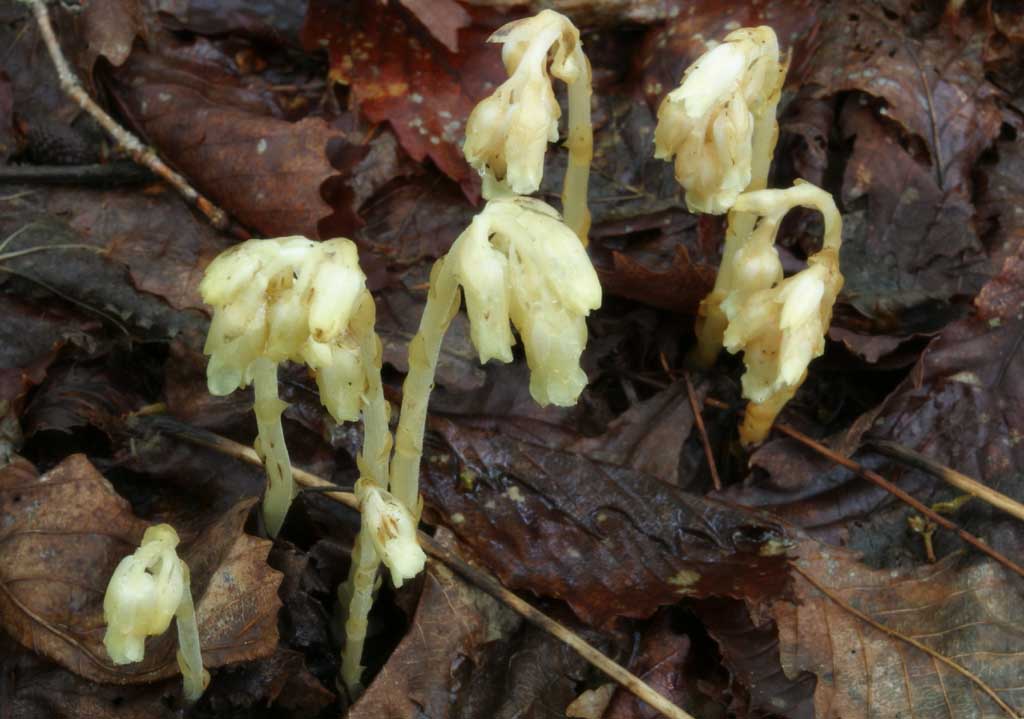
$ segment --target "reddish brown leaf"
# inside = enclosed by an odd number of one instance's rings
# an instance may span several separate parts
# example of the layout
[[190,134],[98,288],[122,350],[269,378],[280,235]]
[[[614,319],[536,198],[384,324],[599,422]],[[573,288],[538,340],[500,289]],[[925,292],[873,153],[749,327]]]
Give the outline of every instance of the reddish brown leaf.
[[[684,709],[694,711],[696,685],[686,668],[693,663],[692,645],[688,635],[673,631],[670,615],[663,611],[651,621],[644,633],[628,669],[643,680],[653,689]],[[602,719],[655,719],[663,715],[623,688],[619,687]]]
[[[106,584],[118,561],[135,549],[149,523],[134,516],[128,505],[82,455],[72,455],[55,469],[39,477],[29,463],[19,459],[0,471],[0,508],[5,519],[5,541],[0,549],[0,624],[19,641],[92,681],[120,683],[150,682],[178,674],[175,658],[176,634],[172,631],[149,641],[144,662],[118,667],[110,661],[103,646],[102,602]],[[242,525],[255,500],[246,500],[198,533],[187,537],[182,556],[190,567],[205,666],[216,667],[271,654],[277,643],[276,615],[280,604],[276,591],[281,576],[264,563],[271,543],[242,534]]]
[[389,122],[406,150],[417,162],[429,157],[441,171],[460,184],[471,200],[479,196],[479,179],[466,163],[461,152],[465,122],[475,103],[482,99],[505,77],[497,47],[484,43],[492,28],[472,27],[461,32],[459,53],[453,53],[388,3],[366,0],[342,4],[318,0],[311,1],[302,37],[307,50],[328,49],[333,80],[350,86],[361,111],[373,122]]
[[685,596],[762,597],[785,591],[784,529],[764,516],[731,506],[699,499],[633,470],[593,462],[581,456],[526,443],[500,433],[481,432],[438,420],[434,426],[446,439],[428,459],[423,491],[427,506],[510,587],[565,600],[581,619],[593,625],[605,625],[616,617],[645,617]]
[[[136,52],[114,75],[114,91],[126,113],[145,136],[203,192],[241,222],[266,237],[299,234],[319,238],[318,224],[336,210],[341,216],[330,218],[332,229],[350,232],[359,225],[349,194],[338,197],[333,207],[327,204],[320,189],[325,180],[339,173],[328,161],[328,143],[346,141],[321,118],[309,117],[294,123],[279,119],[280,112],[266,94],[243,90],[237,77],[230,74],[209,47],[198,41],[192,46],[166,46],[162,56]],[[234,103],[241,96],[244,107]]]
[[458,41],[458,31],[470,24],[471,18],[468,12],[454,0],[399,0],[429,31],[432,35],[450,51],[454,53],[459,52]]

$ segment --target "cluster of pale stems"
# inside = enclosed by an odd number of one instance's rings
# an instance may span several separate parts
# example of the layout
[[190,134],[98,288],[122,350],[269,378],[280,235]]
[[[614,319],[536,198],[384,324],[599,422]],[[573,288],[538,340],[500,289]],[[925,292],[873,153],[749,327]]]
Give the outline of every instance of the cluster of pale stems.
[[[483,177],[484,208],[433,267],[425,310],[409,349],[409,365],[393,444],[381,379],[381,343],[374,330],[375,306],[359,264],[356,245],[345,238],[316,242],[300,237],[246,241],[212,261],[199,289],[214,312],[206,345],[209,392],[221,396],[252,384],[258,432],[255,444],[269,479],[262,510],[269,535],[279,533],[295,491],[280,418],[286,405],[277,396],[277,367],[284,361],[304,363],[315,377],[322,403],[337,423],[362,419],[364,435],[355,490],[363,517],[347,581],[337,590],[346,633],[340,681],[351,694],[360,691],[363,645],[379,567],[385,564],[396,587],[421,572],[426,558],[415,536],[421,508],[418,486],[427,408],[443,336],[465,297],[473,343],[481,360],[513,361],[514,325],[525,348],[532,397],[540,404],[573,405],[588,380],[579,363],[587,338],[586,316],[601,304],[601,288],[585,248],[589,219],[586,197],[592,149],[590,68],[576,28],[563,16],[549,9],[496,31],[509,78],[468,117],[464,154]],[[727,238],[716,286],[699,310],[697,361],[710,365],[722,347],[745,354],[744,396],[751,400],[740,434],[745,444],[763,440],[776,415],[803,381],[809,361],[822,353],[833,304],[843,281],[838,269],[841,220],[830,195],[805,182],[786,190],[764,190],[778,130],[774,116],[786,70],[771,28],[736,30],[687,70],[681,86],[666,97],[658,113],[656,157],[675,158],[676,173],[692,212],[729,213]],[[195,700],[206,686],[186,565],[174,553],[179,538],[167,524],[148,529],[138,550],[121,562],[110,581],[104,605],[109,656],[117,663],[141,661],[146,636],[162,634],[176,616],[186,697]],[[785,279],[774,242],[782,217],[795,205],[818,209],[825,219],[823,250],[809,258],[807,269]],[[564,215],[529,194],[539,190],[548,143],[557,140],[560,109],[553,92],[551,75],[568,85],[568,164],[562,196]]]

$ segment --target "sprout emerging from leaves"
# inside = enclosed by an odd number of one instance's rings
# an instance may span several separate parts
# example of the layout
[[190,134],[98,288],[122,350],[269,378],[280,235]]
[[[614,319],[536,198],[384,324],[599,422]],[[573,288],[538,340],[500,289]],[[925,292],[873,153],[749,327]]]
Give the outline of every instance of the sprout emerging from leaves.
[[195,613],[190,588],[188,567],[177,555],[178,535],[170,525],[163,524],[148,528],[138,549],[119,563],[109,581],[104,599],[104,620],[107,627],[104,637],[104,645],[115,664],[137,663],[144,659],[146,637],[162,635],[168,628],[172,618],[177,618],[179,641],[178,663],[183,675],[186,699],[191,702],[199,699],[209,680],[209,674],[203,669]]
[[676,178],[686,191],[686,201],[690,211],[720,214],[729,211],[742,191],[764,188],[771,156],[778,134],[775,112],[786,72],[786,65],[780,62],[777,39],[771,27],[738,29],[729,34],[723,43],[708,51],[687,69],[680,86],[665,97],[659,109],[655,140],[655,158],[670,160],[674,155]]
[[362,519],[365,523],[378,557],[389,568],[395,587],[401,587],[405,580],[415,577],[424,567],[426,557],[416,538],[416,522],[409,510],[385,490],[372,486],[360,492]]

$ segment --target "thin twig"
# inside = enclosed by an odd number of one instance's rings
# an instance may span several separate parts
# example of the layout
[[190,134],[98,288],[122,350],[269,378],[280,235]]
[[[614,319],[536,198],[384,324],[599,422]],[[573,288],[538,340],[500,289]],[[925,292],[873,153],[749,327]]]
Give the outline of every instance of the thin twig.
[[[640,678],[606,656],[567,627],[546,615],[501,585],[499,581],[483,570],[472,566],[423,532],[418,532],[418,539],[427,554],[446,565],[476,586],[506,605],[526,620],[568,645],[593,666],[617,682],[641,700],[671,719],[695,719],[657,692]],[[191,443],[209,448],[256,466],[262,466],[262,462],[253,449],[216,434],[180,423],[168,417],[160,417],[152,424],[155,428]],[[333,490],[334,484],[309,472],[293,467],[294,480],[300,485],[322,491],[324,496],[358,510],[358,503],[353,493]]]
[[163,162],[152,148],[146,146],[136,137],[117,123],[112,117],[96,104],[83,88],[64,57],[53,30],[49,14],[44,0],[23,0],[31,6],[41,34],[57,73],[61,88],[86,112],[96,120],[117,144],[124,151],[137,163],[146,167],[169,183],[184,199],[204,214],[215,228],[229,232],[240,239],[249,239],[249,234],[230,220],[226,213],[194,189],[183,176],[173,170]]
[[975,536],[962,529],[955,523],[939,514],[878,474],[854,461],[836,452],[798,431],[784,424],[776,423],[774,428],[816,451],[834,462],[851,470],[885,490],[913,508],[936,524],[954,532],[966,542],[1020,576],[1024,576],[1024,568],[1011,560]]
[[69,165],[10,165],[0,168],[0,184],[10,184],[81,185],[97,187],[111,187],[152,182],[156,176],[147,168],[129,160],[122,160],[103,164]]
[[714,456],[698,402],[688,371],[684,370],[683,375],[691,408],[698,431],[701,437],[704,450],[709,467],[714,488],[719,491],[722,489],[721,481],[717,469]]
[[1001,699],[996,692],[981,679],[960,665],[913,638],[902,634],[878,622],[868,615],[860,611],[832,592],[821,583],[798,567],[795,563],[791,563],[790,567],[810,584],[836,604],[862,621],[889,636],[901,641],[908,643],[928,655],[936,661],[941,662],[969,680],[988,696],[1004,711],[1011,717],[1019,717],[1018,713]]
[[888,441],[869,441],[870,446],[882,453],[922,470],[979,499],[1019,519],[1024,520],[1024,505],[962,473],[932,460],[917,452],[899,443]]
[[494,578],[482,570],[469,564],[428,536],[421,533],[419,539],[426,553],[439,560],[476,586],[508,606],[528,621],[568,645],[593,666],[607,675],[644,702],[651,706],[665,716],[674,719],[694,719],[692,716],[658,693],[641,679],[603,654],[571,630],[538,610],[502,585]]
[[[793,428],[781,423],[775,423],[774,428],[810,448],[834,462],[851,470],[885,490],[913,508],[939,526],[954,532],[966,542],[1020,576],[1024,576],[1024,568],[1011,560],[975,536],[962,529],[952,521],[942,516],[875,472],[840,454]],[[706,405],[722,409],[729,409],[729,405],[716,399],[708,397],[704,399]]]

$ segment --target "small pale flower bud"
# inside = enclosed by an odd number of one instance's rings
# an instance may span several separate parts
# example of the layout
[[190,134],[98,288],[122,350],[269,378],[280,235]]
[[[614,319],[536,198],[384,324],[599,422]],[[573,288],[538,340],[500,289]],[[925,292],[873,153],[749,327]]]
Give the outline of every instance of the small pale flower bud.
[[415,520],[407,508],[399,502],[389,493],[374,486],[366,488],[361,505],[362,521],[366,523],[375,549],[382,562],[389,568],[395,587],[401,587],[405,580],[415,577],[424,567],[426,556],[417,541]]
[[[655,157],[668,160],[675,156],[676,178],[686,191],[686,202],[691,211],[721,214],[727,211],[751,182],[755,142],[765,141],[771,146],[760,149],[767,157],[777,135],[774,113],[787,69],[780,61],[777,39],[771,27],[738,29],[729,34],[723,43],[708,51],[687,69],[680,86],[668,94],[659,108],[655,140]],[[771,123],[769,137],[759,138],[756,131],[757,121]]]

